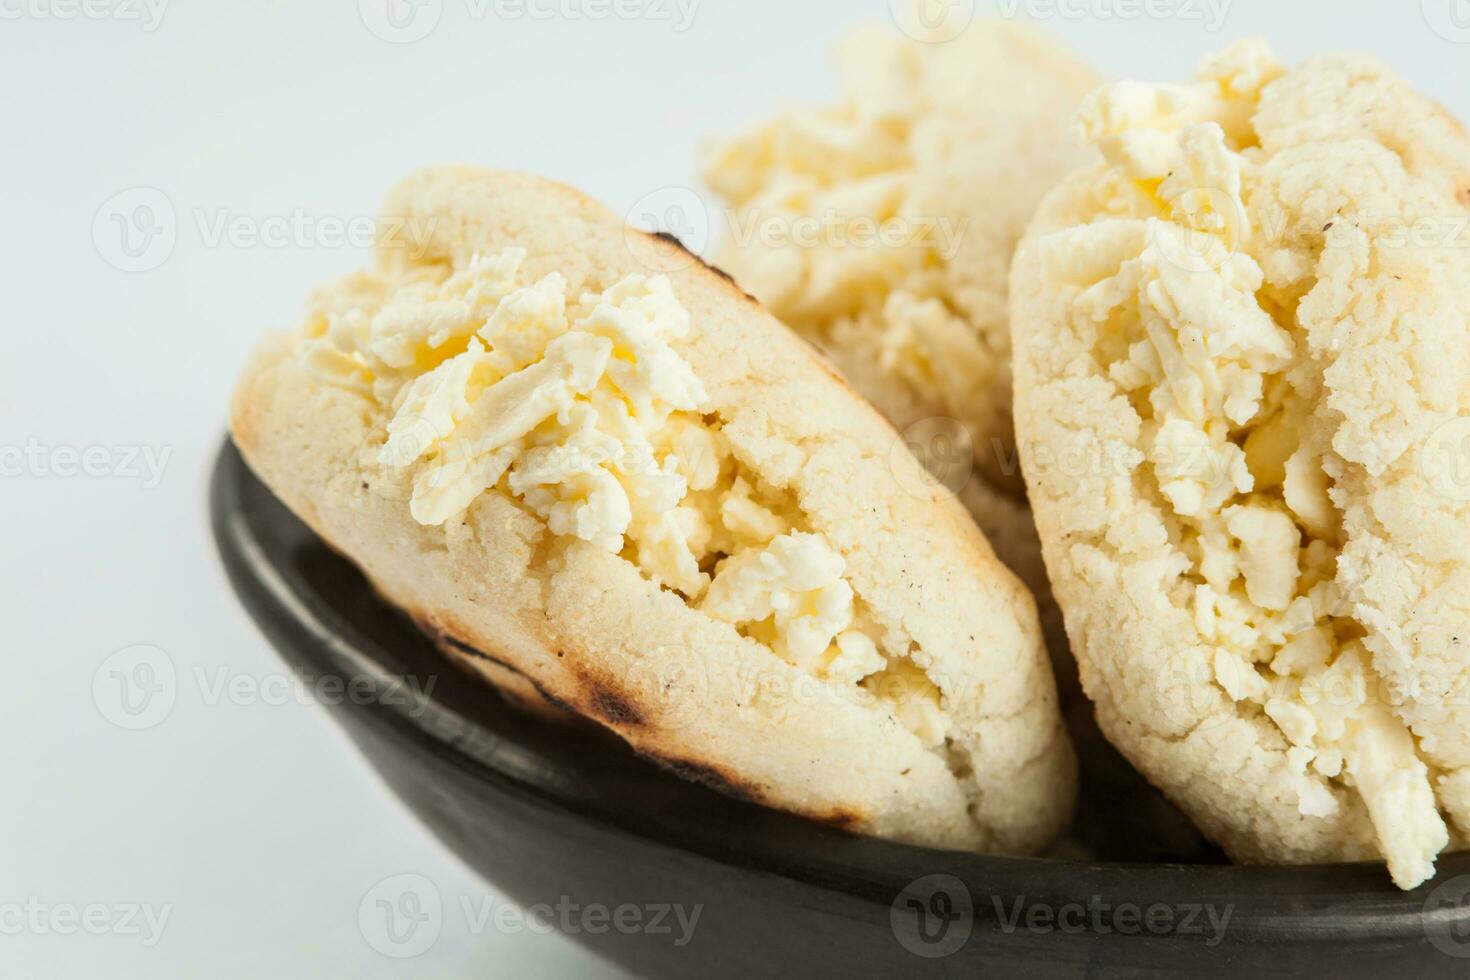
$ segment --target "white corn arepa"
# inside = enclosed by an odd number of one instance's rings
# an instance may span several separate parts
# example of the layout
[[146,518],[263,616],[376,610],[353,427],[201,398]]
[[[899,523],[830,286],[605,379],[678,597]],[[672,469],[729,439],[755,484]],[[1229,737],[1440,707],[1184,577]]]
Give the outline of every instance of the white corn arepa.
[[[358,564],[382,593],[493,682],[595,719],[661,765],[732,794],[858,832],[947,848],[1026,853],[1045,847],[1069,820],[1076,772],[1029,594],[1000,563],[955,499],[930,481],[887,423],[812,350],[724,277],[666,239],[636,231],[579,192],[539,178],[461,166],[422,170],[391,194],[378,266],[318,292],[303,328],[265,341],[234,396],[231,431],[254,471],[331,545]],[[933,493],[905,492],[928,481]]]
[[838,45],[842,98],[829,108],[788,110],[712,146],[704,164],[706,182],[728,203],[727,234],[717,262],[779,318],[825,351],[859,391],[889,417],[941,479],[959,494],[1002,559],[1045,601],[1046,581],[1039,546],[1023,497],[1012,432],[1008,275],[1013,252],[1042,196],[1087,157],[1065,139],[1072,112],[1099,79],[1071,53],[1021,24],[981,21],[941,44],[874,27],[859,29]]
[[1089,97],[1078,115],[1079,134],[1102,158],[1065,181],[1043,204],[1012,271],[1017,427],[1022,459],[1055,593],[1103,732],[1238,861],[1296,863],[1384,857],[1397,884],[1409,889],[1432,876],[1437,855],[1470,829],[1470,343],[1470,139],[1453,119],[1370,57],[1335,54],[1287,71],[1262,41],[1244,41],[1204,61],[1192,85],[1114,84]]

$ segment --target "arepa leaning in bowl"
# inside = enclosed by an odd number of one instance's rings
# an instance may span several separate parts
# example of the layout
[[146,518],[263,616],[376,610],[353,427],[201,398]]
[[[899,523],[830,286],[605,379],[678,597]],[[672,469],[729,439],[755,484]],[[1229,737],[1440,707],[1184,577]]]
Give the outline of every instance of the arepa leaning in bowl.
[[1470,491],[1463,468],[1470,402],[1470,212],[1470,138],[1445,112],[1367,56],[1323,56],[1289,71],[1262,42],[1244,42],[1206,60],[1191,85],[1111,85],[1086,100],[1078,129],[1101,155],[1046,199],[1012,274],[1019,443],[1049,570],[1101,726],[1115,744],[1239,861],[1297,863],[1384,857],[1397,884],[1411,888],[1432,876],[1436,856],[1470,829]]
[[417,232],[379,250],[379,265],[317,292],[302,328],[265,341],[234,396],[231,432],[252,467],[293,510],[456,655],[523,699],[570,708],[611,728],[647,757],[726,791],[858,832],[958,849],[1033,853],[1057,836],[1070,816],[1075,772],[1029,593],[1004,569],[954,498],[931,482],[886,422],[814,352],[726,279],[663,239],[632,230],[606,208],[565,187],[537,178],[462,167],[424,170],[392,193],[384,224]]

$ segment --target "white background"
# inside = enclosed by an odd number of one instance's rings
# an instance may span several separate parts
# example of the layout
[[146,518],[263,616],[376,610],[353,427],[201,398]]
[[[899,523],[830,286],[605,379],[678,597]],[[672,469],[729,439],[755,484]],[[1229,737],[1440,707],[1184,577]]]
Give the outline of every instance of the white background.
[[[849,22],[889,19],[889,0],[681,0],[693,23],[679,23],[678,0],[646,0],[644,19],[573,17],[585,0],[526,0],[528,7],[467,0],[428,0],[438,26],[416,43],[390,43],[371,32],[356,0],[171,0],[158,19],[136,0],[0,0],[0,448],[34,446],[40,460],[0,476],[0,586],[8,678],[0,688],[0,976],[151,977],[605,976],[610,970],[561,937],[472,931],[456,908],[489,894],[384,791],[320,707],[209,696],[219,679],[281,680],[279,664],[228,593],[207,533],[204,489],[232,380],[261,329],[294,325],[308,289],[363,262],[364,251],[323,240],[335,223],[370,217],[391,182],[425,162],[465,161],[539,172],[573,183],[623,211],[659,188],[692,185],[699,142],[789,102],[821,100],[833,91],[826,46]],[[1107,74],[1179,80],[1202,53],[1244,34],[1267,34],[1289,61],[1341,46],[1372,50],[1464,117],[1470,113],[1470,0],[1267,0],[1148,0],[1156,16],[1134,16],[1139,0],[1020,2]],[[375,952],[358,928],[358,905],[377,882],[402,872],[425,876],[449,909],[441,938],[417,960],[398,961]],[[178,698],[169,717],[142,732],[119,729],[93,696],[93,678],[113,653],[142,643],[160,649],[178,673]],[[156,944],[134,934],[56,935],[65,918],[20,925],[6,913],[32,899],[57,908],[144,902],[170,916]],[[127,273],[113,214],[146,218],[143,202],[178,232],[171,254],[144,253],[145,271]],[[299,228],[283,243],[214,240],[221,220],[266,233],[294,214]],[[112,473],[63,477],[68,448],[101,447]],[[167,456],[161,482],[117,470],[131,446]],[[1016,10],[1018,4],[996,0],[981,11]]]

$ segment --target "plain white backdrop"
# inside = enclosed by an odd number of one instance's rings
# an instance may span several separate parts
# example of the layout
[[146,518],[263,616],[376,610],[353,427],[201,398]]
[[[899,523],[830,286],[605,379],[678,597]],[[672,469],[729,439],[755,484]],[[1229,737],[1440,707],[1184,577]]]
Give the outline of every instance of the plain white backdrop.
[[[363,263],[362,229],[392,182],[423,163],[460,161],[533,171],[571,182],[625,213],[664,188],[694,187],[699,143],[788,103],[822,100],[833,92],[828,45],[850,23],[891,22],[889,0],[429,0],[388,20],[381,0],[0,0],[0,469],[0,582],[10,680],[0,686],[0,975],[88,977],[492,977],[609,975],[610,969],[560,937],[475,926],[456,910],[494,898],[381,787],[322,708],[301,702],[228,590],[208,539],[204,491],[232,380],[261,330],[294,325],[311,286]],[[1470,0],[990,0],[978,15],[1030,15],[1110,75],[1179,80],[1201,54],[1247,34],[1266,34],[1289,61],[1338,47],[1372,50],[1463,117],[1470,116]],[[382,956],[359,927],[359,906],[378,882],[399,874],[423,875],[442,895],[448,912],[439,939],[415,960]],[[172,698],[146,718],[120,711],[109,677],[173,670]]]

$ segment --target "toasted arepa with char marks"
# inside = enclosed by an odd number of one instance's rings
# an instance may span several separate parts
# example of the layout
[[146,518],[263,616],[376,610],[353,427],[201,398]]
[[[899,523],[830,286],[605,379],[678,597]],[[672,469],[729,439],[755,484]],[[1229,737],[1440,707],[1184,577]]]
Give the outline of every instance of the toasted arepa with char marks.
[[611,211],[570,189],[539,178],[463,167],[423,170],[393,191],[385,213],[410,235],[381,244],[378,265],[317,292],[301,329],[265,340],[233,398],[232,434],[251,466],[293,510],[464,663],[521,698],[564,707],[605,725],[650,759],[724,791],[857,832],[947,848],[1028,854],[1047,846],[1070,818],[1075,771],[1029,594],[996,558],[961,506],[928,478],[888,425],[812,350],[724,277],[665,240],[630,229]]

